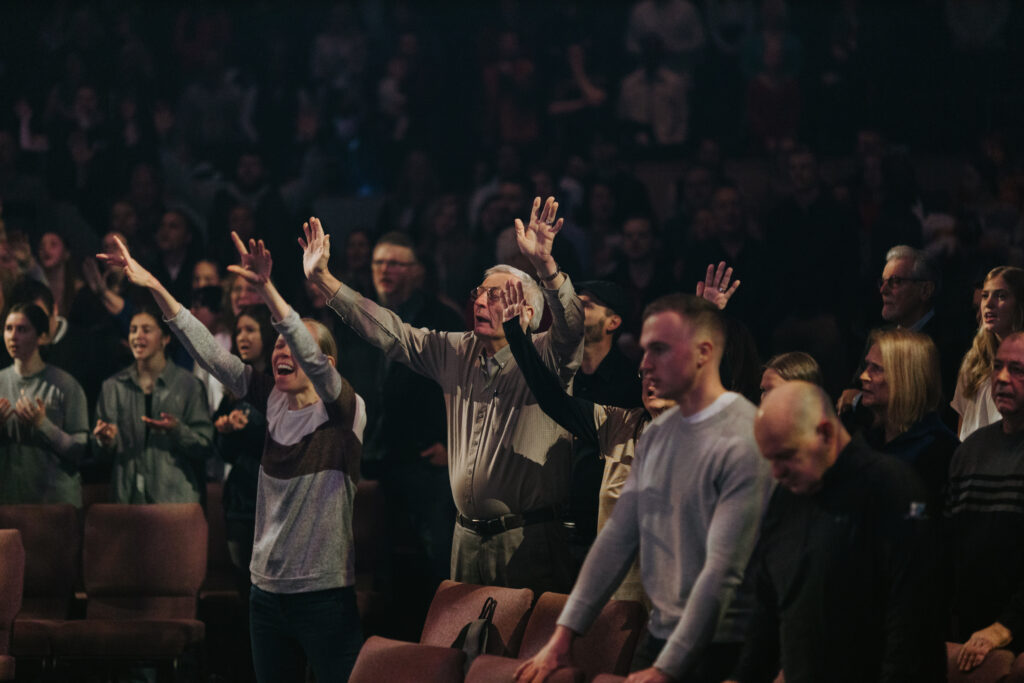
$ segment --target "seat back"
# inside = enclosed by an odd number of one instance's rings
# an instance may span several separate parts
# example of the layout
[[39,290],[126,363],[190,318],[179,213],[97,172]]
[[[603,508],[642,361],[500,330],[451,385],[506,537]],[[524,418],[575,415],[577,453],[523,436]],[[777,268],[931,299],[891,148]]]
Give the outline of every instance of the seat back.
[[947,683],[1002,683],[1009,676],[1014,660],[1014,654],[1007,650],[997,649],[990,651],[981,664],[973,670],[962,673],[957,665],[957,659],[963,644],[946,642],[947,656]]
[[76,507],[69,504],[19,504],[15,505],[0,505],[0,528],[19,529],[25,555],[25,579],[22,608],[19,616],[27,618],[64,619],[69,617],[74,596],[75,583],[79,574],[81,539],[81,525]]
[[0,655],[8,655],[11,651],[12,624],[22,605],[23,586],[25,578],[25,565],[26,557],[20,533],[17,529],[0,529]]
[[[611,600],[602,610],[586,633],[573,641],[572,660],[573,664],[584,671],[588,680],[599,673],[627,674],[634,650],[646,620],[646,610],[640,602]],[[533,609],[526,627],[518,657],[524,659],[534,656],[543,647],[554,632],[558,618],[568,599],[568,595],[548,592],[541,595]]]
[[465,625],[479,618],[483,606],[488,597],[493,597],[497,603],[492,621],[493,628],[488,639],[487,653],[512,657],[517,653],[533,598],[533,590],[468,584],[447,580],[442,582],[435,593],[426,617],[420,640],[422,644],[448,647],[452,645]]
[[86,617],[93,619],[168,618],[195,618],[199,589],[205,576],[207,557],[207,524],[199,503],[135,505],[115,504],[94,504],[86,514],[83,547],[83,576],[88,599]]

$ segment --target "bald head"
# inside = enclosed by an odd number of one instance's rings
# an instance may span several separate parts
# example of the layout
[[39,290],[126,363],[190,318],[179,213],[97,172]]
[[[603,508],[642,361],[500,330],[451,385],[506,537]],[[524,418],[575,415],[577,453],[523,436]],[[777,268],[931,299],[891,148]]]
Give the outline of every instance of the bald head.
[[850,437],[836,417],[829,398],[819,386],[804,381],[792,381],[784,384],[766,394],[755,419],[754,434],[762,454],[772,465],[773,477],[789,490],[799,495],[814,493],[821,488],[824,474],[834,463],[839,452],[849,442]]

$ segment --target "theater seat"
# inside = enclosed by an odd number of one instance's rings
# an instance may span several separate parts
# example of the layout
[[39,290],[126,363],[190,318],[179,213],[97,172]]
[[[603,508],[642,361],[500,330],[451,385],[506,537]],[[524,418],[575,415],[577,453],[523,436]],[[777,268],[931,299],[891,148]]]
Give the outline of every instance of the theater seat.
[[447,580],[440,584],[430,605],[421,634],[420,643],[433,646],[450,647],[466,624],[478,618],[487,598],[492,596],[497,603],[492,621],[493,629],[488,640],[488,654],[512,656],[518,652],[534,595],[532,590],[474,585]]
[[355,666],[349,679],[349,683],[379,683],[383,681],[390,683],[462,683],[466,656],[463,651],[449,647],[407,643],[374,636],[368,639],[361,649]]
[[46,660],[52,655],[51,639],[53,630],[58,624],[71,617],[74,600],[75,584],[79,575],[81,540],[81,528],[78,510],[70,504],[20,505],[0,505],[0,528],[19,529],[25,552],[25,576],[23,604],[15,623],[12,653],[19,658]]
[[142,505],[95,504],[86,513],[83,546],[83,578],[88,598],[85,619],[61,623],[54,633],[53,648],[56,659],[147,660],[177,668],[183,656],[198,647],[205,634],[204,624],[196,619],[199,588],[204,578],[207,558],[207,524],[199,504],[164,504]]
[[1024,654],[1017,656],[1013,663],[1009,674],[1006,679],[1006,683],[1024,683]]
[[1004,683],[1010,673],[1014,660],[1014,655],[1007,650],[997,649],[990,652],[980,666],[968,672],[961,672],[958,668],[956,663],[962,644],[947,642],[947,683]]
[[15,659],[12,655],[11,645],[14,619],[22,606],[23,587],[25,578],[25,562],[26,558],[20,532],[15,529],[0,529],[0,681],[13,681],[15,677]]
[[[573,640],[572,667],[557,671],[558,676],[549,680],[588,680],[601,673],[627,674],[634,650],[646,620],[646,609],[639,602],[611,600],[602,610],[586,634]],[[532,611],[523,636],[518,658],[514,660],[500,657],[481,657],[474,661],[466,677],[467,683],[483,683],[493,681],[512,681],[514,672],[521,662],[537,654],[549,640],[557,625],[557,620],[568,598],[566,594],[547,592],[539,598]]]

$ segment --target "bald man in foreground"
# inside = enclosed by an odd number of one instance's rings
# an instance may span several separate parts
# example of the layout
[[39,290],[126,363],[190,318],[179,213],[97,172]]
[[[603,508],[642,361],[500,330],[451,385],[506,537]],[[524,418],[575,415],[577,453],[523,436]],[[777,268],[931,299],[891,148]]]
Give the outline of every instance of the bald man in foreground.
[[740,683],[771,682],[777,674],[780,661],[787,683],[818,681],[861,683],[869,681],[932,683],[945,680],[946,664],[937,576],[938,565],[936,512],[926,509],[924,487],[910,468],[895,458],[875,452],[858,439],[852,439],[836,417],[828,396],[813,384],[791,381],[767,393],[755,418],[755,438],[779,485],[772,497],[748,574],[755,583],[757,603],[745,648],[732,678]]

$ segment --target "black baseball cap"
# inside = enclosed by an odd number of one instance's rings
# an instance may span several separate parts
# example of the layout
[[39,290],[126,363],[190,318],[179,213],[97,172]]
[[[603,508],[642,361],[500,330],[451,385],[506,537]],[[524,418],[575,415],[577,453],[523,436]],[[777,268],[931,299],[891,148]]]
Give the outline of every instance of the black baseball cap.
[[621,317],[625,317],[629,307],[625,291],[617,284],[601,280],[592,280],[579,283],[576,287],[580,294],[586,294],[598,303]]

